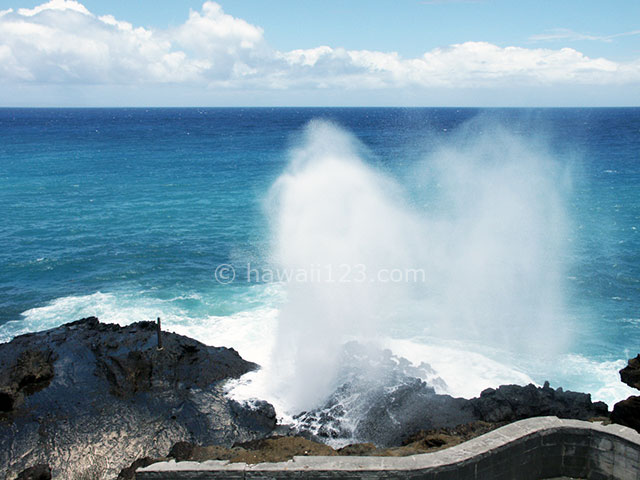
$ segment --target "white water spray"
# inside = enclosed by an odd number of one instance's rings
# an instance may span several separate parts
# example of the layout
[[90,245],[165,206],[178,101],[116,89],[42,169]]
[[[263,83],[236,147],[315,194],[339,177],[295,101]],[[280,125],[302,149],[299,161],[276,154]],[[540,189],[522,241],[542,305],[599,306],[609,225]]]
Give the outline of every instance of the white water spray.
[[270,203],[274,237],[274,259],[279,268],[291,271],[320,271],[321,278],[294,280],[288,284],[288,301],[281,309],[276,348],[276,364],[282,383],[276,388],[291,392],[292,405],[301,409],[310,407],[330,391],[336,370],[340,346],[351,336],[377,338],[382,320],[390,313],[389,307],[401,300],[404,288],[396,284],[375,281],[377,272],[392,268],[409,268],[412,263],[411,249],[407,249],[407,239],[416,238],[416,219],[402,201],[399,188],[394,182],[365,164],[358,153],[360,147],[350,135],[327,123],[312,122],[307,129],[304,145],[293,153],[290,169],[281,176],[273,187]]
[[[482,345],[493,345],[505,351],[553,354],[564,344],[566,330],[563,321],[563,249],[566,220],[563,207],[561,177],[549,158],[527,147],[523,141],[497,128],[484,135],[458,134],[458,143],[440,149],[413,171],[405,187],[362,160],[364,148],[349,134],[326,122],[310,122],[301,147],[293,151],[290,167],[274,184],[268,203],[273,233],[273,260],[278,269],[322,272],[322,277],[294,279],[287,284],[287,301],[281,309],[271,379],[272,390],[294,411],[315,407],[334,388],[340,349],[347,339],[382,340],[390,331],[408,337],[422,336],[453,338]],[[379,271],[424,271],[424,277],[402,277],[400,281],[381,281]]]

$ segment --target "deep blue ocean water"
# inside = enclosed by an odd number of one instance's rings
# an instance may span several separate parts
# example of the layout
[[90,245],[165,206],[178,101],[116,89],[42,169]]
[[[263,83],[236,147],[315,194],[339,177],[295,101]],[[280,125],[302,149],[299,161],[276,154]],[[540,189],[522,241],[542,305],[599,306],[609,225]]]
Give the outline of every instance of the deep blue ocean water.
[[[241,271],[248,262],[259,266],[269,263],[269,227],[263,204],[271,185],[287,167],[290,150],[310,120],[328,119],[354,135],[367,149],[366,162],[403,184],[412,167],[472,120],[500,126],[545,148],[557,163],[571,165],[571,188],[563,193],[567,200],[567,312],[576,320],[568,352],[596,365],[636,356],[640,345],[640,108],[606,109],[262,108],[192,109],[0,109],[0,342],[31,329],[48,328],[90,313],[120,323],[161,315],[197,328],[199,319],[228,317],[275,306],[282,297],[268,285],[248,283]],[[215,282],[214,271],[219,264],[238,265],[237,281],[225,286]],[[606,385],[567,377],[552,380],[598,391]]]

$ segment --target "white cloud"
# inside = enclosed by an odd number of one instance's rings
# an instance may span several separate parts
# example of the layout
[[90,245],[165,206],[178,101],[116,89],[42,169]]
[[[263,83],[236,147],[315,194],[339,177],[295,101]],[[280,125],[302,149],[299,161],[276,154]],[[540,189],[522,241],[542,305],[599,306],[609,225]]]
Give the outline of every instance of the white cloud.
[[557,50],[545,49],[529,49],[518,47],[501,47],[485,42],[467,42],[443,48],[437,48],[416,59],[403,59],[396,53],[389,53],[366,51],[348,51],[324,47],[308,50],[296,50],[285,55],[290,64],[314,67],[316,73],[328,80],[332,75],[335,82],[340,76],[365,75],[385,86],[458,87],[472,87],[495,86],[516,82],[526,85],[539,85],[575,83],[591,84],[614,83],[640,80],[640,71],[637,64],[622,65],[602,58],[592,59],[571,48]]
[[18,81],[30,81],[34,80],[32,74],[20,64],[14,56],[10,48],[5,45],[0,45],[0,78],[5,78]]
[[233,55],[243,50],[251,50],[263,42],[263,30],[243,20],[224,13],[221,6],[216,3],[209,1],[203,4],[202,12],[191,11],[188,20],[181,26],[171,33],[174,39],[181,45],[186,47],[199,54],[209,54],[221,51]]
[[264,89],[390,89],[408,87],[423,89],[435,87],[456,88],[519,86],[628,84],[640,82],[640,61],[622,63],[600,58],[591,58],[572,48],[557,49],[502,47],[484,42],[467,42],[434,49],[417,58],[403,58],[399,53],[337,48],[326,46],[282,52],[268,46],[261,28],[225,13],[217,3],[206,1],[200,11],[192,11],[184,24],[164,30],[142,28],[109,15],[97,17],[75,0],[53,0],[32,9],[7,10],[0,12],[0,82],[16,83],[115,85],[180,84],[202,88]]
[[640,35],[640,30],[636,30],[609,35],[596,35],[577,32],[570,29],[558,28],[559,29],[554,29],[541,34],[537,34],[529,37],[530,41],[538,42],[562,40],[569,41],[600,41],[610,43],[616,38]]
[[196,79],[203,64],[197,59],[192,59],[172,48],[171,42],[151,31],[140,27],[136,28],[126,22],[118,21],[112,16],[95,17],[82,5],[73,1],[53,0],[48,3],[27,11],[10,12],[0,18],[0,45],[8,49],[16,60],[19,75],[7,75],[13,77],[28,78],[34,82],[49,83],[77,83],[96,84],[154,82],[180,82]]
[[85,6],[73,0],[52,0],[47,3],[37,6],[32,9],[22,8],[18,9],[18,13],[23,16],[33,16],[48,10],[56,10],[60,11],[71,10],[90,16],[92,14],[87,10]]

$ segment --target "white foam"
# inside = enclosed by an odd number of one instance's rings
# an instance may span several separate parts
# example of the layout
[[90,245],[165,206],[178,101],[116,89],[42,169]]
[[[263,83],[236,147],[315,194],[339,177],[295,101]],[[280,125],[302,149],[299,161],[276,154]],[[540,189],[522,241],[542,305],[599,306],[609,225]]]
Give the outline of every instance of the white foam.
[[263,308],[241,312],[227,316],[210,316],[203,319],[184,319],[179,323],[174,321],[166,324],[165,329],[194,338],[208,345],[223,346],[236,349],[245,360],[251,361],[263,366],[269,365],[272,357],[272,351],[275,338],[274,332],[276,331],[278,310],[274,308]]
[[137,321],[155,319],[160,311],[164,311],[161,307],[163,301],[154,299],[145,299],[138,296],[125,296],[108,293],[97,292],[91,295],[62,297],[54,300],[44,306],[30,309],[22,313],[22,319],[6,323],[0,327],[0,341],[5,342],[17,335],[29,332],[49,329],[71,321],[90,316],[98,316],[102,322],[124,325]]
[[482,390],[506,384],[515,384],[524,385],[535,382],[527,375],[513,368],[493,360],[481,354],[465,350],[430,344],[423,344],[408,340],[390,340],[389,345],[391,349],[396,355],[403,356],[416,365],[422,362],[428,363],[447,384],[447,393],[455,397],[471,398],[479,395]]
[[637,395],[638,391],[621,382],[619,371],[627,365],[627,359],[603,360],[590,359],[582,355],[570,354],[565,356],[556,364],[555,375],[563,383],[559,384],[575,390],[591,393],[593,401],[604,401],[611,409],[615,403],[633,395]]

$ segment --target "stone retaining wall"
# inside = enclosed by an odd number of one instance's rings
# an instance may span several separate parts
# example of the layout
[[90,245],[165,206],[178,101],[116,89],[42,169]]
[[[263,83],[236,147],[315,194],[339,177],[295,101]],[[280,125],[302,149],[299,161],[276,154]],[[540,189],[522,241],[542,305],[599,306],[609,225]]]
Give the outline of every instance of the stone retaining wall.
[[312,457],[298,456],[287,462],[250,465],[225,461],[189,462],[160,462],[137,471],[136,478],[142,480],[276,479],[362,479],[495,480],[537,480],[562,476],[587,479],[640,480],[640,433],[619,425],[607,425],[575,420],[562,420],[555,417],[538,417],[515,422],[459,445],[435,452],[404,457]]

